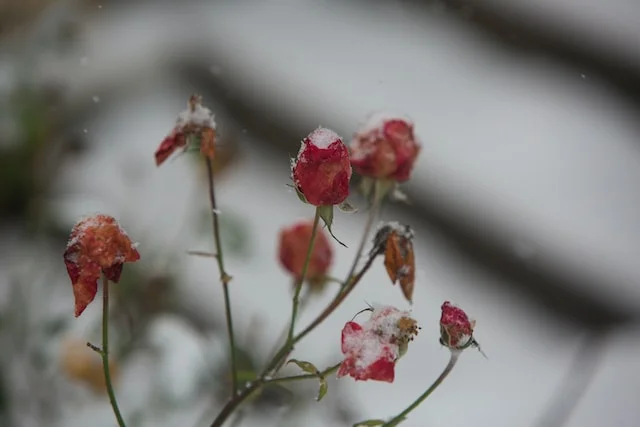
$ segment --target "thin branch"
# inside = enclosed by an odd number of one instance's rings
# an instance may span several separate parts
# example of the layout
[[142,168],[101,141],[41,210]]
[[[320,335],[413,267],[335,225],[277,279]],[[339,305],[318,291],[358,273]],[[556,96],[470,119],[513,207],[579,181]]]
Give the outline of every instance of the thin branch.
[[224,301],[228,336],[230,349],[230,365],[232,385],[232,399],[237,396],[237,369],[236,350],[230,299],[228,285],[231,278],[226,272],[224,266],[222,245],[221,244],[218,215],[218,211],[215,197],[213,168],[211,159],[207,158],[206,160],[209,190],[210,205],[212,214],[212,221],[214,238],[216,250],[216,258],[220,274],[220,279],[223,286]]

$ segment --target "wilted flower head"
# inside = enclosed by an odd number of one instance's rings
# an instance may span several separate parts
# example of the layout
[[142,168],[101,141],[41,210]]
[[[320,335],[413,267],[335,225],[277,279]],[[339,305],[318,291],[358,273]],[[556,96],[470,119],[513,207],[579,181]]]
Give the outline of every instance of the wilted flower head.
[[73,286],[75,301],[75,316],[78,317],[95,297],[101,271],[110,281],[119,282],[124,262],[135,262],[141,258],[135,246],[114,218],[106,215],[99,214],[80,220],[73,228],[64,255],[64,261]]
[[463,350],[471,346],[479,347],[473,336],[475,324],[475,320],[470,320],[465,312],[461,309],[446,300],[441,307],[442,312],[440,322],[441,344],[453,350]]
[[347,322],[342,331],[342,340],[341,347],[345,358],[340,367],[337,377],[349,375],[356,380],[372,380],[388,382],[393,382],[396,362],[406,351],[409,343],[418,334],[419,328],[416,321],[410,317],[409,312],[399,310],[391,306],[380,306],[372,309],[372,313],[370,319],[361,325],[353,321]]
[[292,177],[297,190],[303,195],[307,202],[315,206],[322,206],[337,205],[345,201],[349,193],[349,183],[352,172],[348,151],[341,138],[334,131],[324,128],[318,128],[309,134],[302,142],[296,159],[292,159]]
[[404,296],[411,303],[415,284],[415,258],[412,240],[414,236],[413,230],[408,226],[400,224],[396,222],[390,222],[381,226],[378,230],[374,238],[374,246],[369,256],[374,256],[384,253],[384,264],[387,272],[393,284],[399,283]]
[[178,149],[183,147],[187,148],[188,136],[196,136],[199,140],[201,154],[205,157],[213,160],[215,153],[216,124],[214,116],[210,110],[202,105],[202,98],[198,95],[192,95],[189,99],[187,109],[179,114],[176,124],[170,134],[164,139],[155,153],[156,165],[159,166]]
[[[284,228],[280,231],[279,242],[279,259],[283,267],[297,280],[301,279],[302,274],[307,252],[311,237],[313,226],[313,221],[303,220]],[[307,270],[306,279],[313,285],[323,283],[327,272],[331,265],[333,257],[333,251],[330,243],[325,233],[322,229],[317,229],[316,236]]]
[[350,145],[351,163],[356,172],[363,176],[378,179],[386,179],[398,182],[403,182],[408,180],[411,174],[414,163],[420,151],[421,147],[414,134],[414,123],[409,119],[399,115],[382,113],[372,114],[355,134]]

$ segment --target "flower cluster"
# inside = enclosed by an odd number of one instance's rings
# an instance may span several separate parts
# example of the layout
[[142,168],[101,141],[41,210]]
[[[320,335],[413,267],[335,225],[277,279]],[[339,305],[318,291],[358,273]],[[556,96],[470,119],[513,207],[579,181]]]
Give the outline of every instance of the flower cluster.
[[[286,340],[256,380],[243,385],[238,375],[231,306],[228,290],[230,277],[224,267],[212,175],[210,175],[208,194],[213,214],[215,256],[223,287],[230,351],[231,399],[212,425],[221,426],[237,406],[265,384],[282,380],[274,377],[285,363],[297,343],[331,314],[350,293],[381,254],[384,258],[384,266],[392,284],[398,284],[406,300],[412,304],[415,285],[416,262],[413,243],[414,233],[410,226],[388,221],[377,229],[368,258],[362,267],[363,246],[387,193],[410,178],[421,147],[412,120],[397,114],[373,114],[355,133],[348,147],[337,133],[320,126],[303,139],[296,157],[291,162],[291,177],[295,190],[302,201],[316,207],[314,221],[302,220],[283,228],[278,239],[278,261],[294,280],[295,290],[293,298],[291,319]],[[106,388],[119,425],[124,426],[110,382],[107,333],[108,317],[108,281],[118,282],[125,264],[141,259],[136,247],[113,217],[99,214],[79,221],[73,228],[63,258],[73,286],[76,318],[96,296],[100,274],[104,276],[103,348],[88,345],[102,356],[105,382],[96,381],[96,364],[79,356],[87,356],[76,346],[70,347],[65,355],[65,370],[69,376],[89,383],[99,389]],[[340,344],[343,361],[324,371],[318,370],[313,363],[294,359],[289,360],[308,374],[285,379],[319,378],[320,383],[319,399],[327,393],[326,375],[337,370],[337,377],[350,377],[357,381],[378,381],[392,383],[395,378],[395,367],[421,329],[411,313],[389,305],[376,305],[362,311],[371,313],[366,321],[359,323],[352,319],[342,328]],[[347,201],[353,170],[362,177],[363,188],[374,188],[365,234],[350,271],[344,281],[330,280],[339,283],[339,291],[308,328],[295,335],[301,286],[306,282],[312,290],[323,291],[334,257],[334,249],[325,231],[319,228],[319,219],[323,220],[330,235],[334,206],[354,212]],[[193,95],[171,131],[164,139],[155,153],[156,165],[160,165],[179,149],[196,145],[209,167],[216,154],[216,123],[212,112],[202,105],[201,97]],[[472,346],[480,348],[473,335],[475,324],[462,309],[446,301],[441,307],[440,342],[452,351],[451,362],[436,382],[436,386],[452,368],[460,351]],[[391,421],[370,420],[361,425],[396,425],[431,392],[431,388],[417,401]],[[365,189],[366,198],[372,193]]]

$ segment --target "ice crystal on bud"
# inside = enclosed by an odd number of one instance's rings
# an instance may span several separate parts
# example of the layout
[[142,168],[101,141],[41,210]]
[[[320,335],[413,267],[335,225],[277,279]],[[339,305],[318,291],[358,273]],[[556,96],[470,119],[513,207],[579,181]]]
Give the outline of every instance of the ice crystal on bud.
[[357,380],[372,380],[388,382],[393,382],[395,374],[395,365],[398,360],[406,351],[408,345],[418,333],[419,328],[416,321],[410,317],[409,312],[399,310],[391,306],[378,306],[372,308],[372,313],[370,319],[361,325],[353,321],[347,322],[342,331],[342,340],[341,347],[345,358],[340,367],[336,377],[350,376]]
[[473,336],[475,325],[475,320],[470,320],[467,314],[460,308],[448,301],[444,301],[441,308],[442,312],[440,322],[440,328],[441,336],[440,340],[441,344],[453,350],[461,351],[471,346],[477,347],[480,350],[479,345]]
[[312,132],[302,141],[301,146],[296,158],[291,163],[293,180],[298,192],[302,194],[307,202],[315,206],[326,206],[337,205],[345,201],[349,193],[349,183],[352,172],[348,151],[341,138],[332,130],[320,127]]
[[97,292],[98,281],[101,272],[111,281],[118,282],[125,262],[134,262],[140,259],[136,244],[131,241],[126,233],[113,217],[99,214],[80,220],[73,228],[64,255],[64,261],[73,286],[75,301],[75,316],[78,317],[93,300]]
[[[311,237],[313,225],[313,221],[303,220],[281,230],[279,238],[279,246],[278,250],[280,263],[296,280],[300,280],[306,257],[307,251]],[[307,271],[306,278],[313,288],[321,288],[325,282],[327,273],[331,265],[333,258],[333,250],[329,240],[326,234],[322,229],[318,229],[316,235]]]
[[198,95],[193,95],[189,98],[187,109],[179,114],[175,125],[173,129],[161,143],[155,153],[156,165],[159,166],[178,149],[183,148],[187,148],[189,137],[195,137],[199,144],[201,154],[206,158],[213,160],[215,153],[216,125],[215,118],[211,111],[202,105],[202,97]]
[[411,303],[415,284],[415,258],[412,240],[414,236],[413,230],[408,226],[400,224],[396,222],[389,222],[379,227],[374,238],[374,244],[370,254],[371,257],[384,253],[384,262],[385,268],[393,284],[399,283],[404,296]]
[[414,163],[421,149],[420,145],[414,134],[414,123],[406,117],[397,114],[377,113],[370,116],[354,136],[350,145],[351,163],[356,172],[363,176],[378,179],[385,179],[400,182],[407,181],[410,177]]

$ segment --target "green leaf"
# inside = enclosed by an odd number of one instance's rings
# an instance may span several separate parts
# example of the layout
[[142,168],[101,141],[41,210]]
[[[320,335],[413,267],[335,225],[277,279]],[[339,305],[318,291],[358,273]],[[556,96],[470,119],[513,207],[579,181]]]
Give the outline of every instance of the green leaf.
[[315,365],[310,362],[297,360],[298,359],[292,359],[287,362],[287,364],[292,363],[296,364],[300,368],[306,373],[314,375],[318,377],[320,385],[318,396],[316,397],[316,401],[320,401],[326,394],[328,390],[328,385],[326,380],[324,377],[316,367]]
[[298,187],[292,184],[288,184],[286,185],[294,189],[300,201],[301,201],[306,204],[309,204],[306,198],[302,192],[298,189]]
[[338,239],[332,232],[331,227],[333,220],[333,205],[325,205],[323,206],[319,206],[316,208],[319,212],[320,216],[325,224],[330,234],[341,246],[348,247]]
[[406,418],[404,417],[401,418],[395,421],[389,422],[386,425],[389,427],[393,427],[398,425],[402,422],[406,420]]
[[324,377],[320,376],[319,378],[320,386],[318,395],[316,399],[316,401],[320,401],[326,394],[328,390],[328,385],[326,380]]
[[385,421],[380,419],[372,419],[364,421],[354,424],[353,427],[377,426],[385,425]]
[[406,419],[404,416],[396,421],[390,422],[385,421],[381,419],[372,419],[360,422],[353,425],[353,427],[377,426],[381,426],[384,425],[390,427],[396,426]]
[[320,376],[320,371],[310,362],[304,361],[300,361],[296,359],[290,359],[287,363],[287,364],[292,363],[296,364],[299,368],[301,368],[304,372],[318,376]]
[[355,213],[359,210],[358,209],[352,206],[349,202],[345,200],[345,201],[338,205],[338,207],[342,212],[349,213]]

